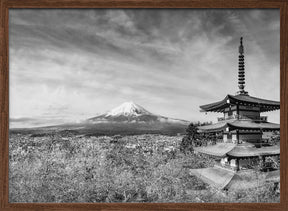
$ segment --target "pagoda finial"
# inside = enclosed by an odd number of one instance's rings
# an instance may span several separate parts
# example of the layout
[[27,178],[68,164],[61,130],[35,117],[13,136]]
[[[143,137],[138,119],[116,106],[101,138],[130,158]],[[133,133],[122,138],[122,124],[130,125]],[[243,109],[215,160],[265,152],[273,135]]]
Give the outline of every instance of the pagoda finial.
[[243,41],[243,37],[240,38],[239,55],[239,61],[238,78],[238,85],[239,89],[238,93],[241,94],[247,94],[249,93],[244,90],[245,84],[245,73],[244,56],[244,52]]
[[244,53],[243,41],[243,37],[241,37],[240,40],[239,53],[242,54]]

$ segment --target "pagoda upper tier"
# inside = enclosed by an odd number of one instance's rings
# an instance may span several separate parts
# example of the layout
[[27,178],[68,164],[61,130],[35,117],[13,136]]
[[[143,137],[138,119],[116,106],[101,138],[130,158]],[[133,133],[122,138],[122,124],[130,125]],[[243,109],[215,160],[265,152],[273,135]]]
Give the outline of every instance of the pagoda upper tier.
[[223,100],[213,103],[200,106],[202,112],[222,112],[222,114],[225,110],[233,105],[245,106],[249,106],[253,107],[258,108],[260,112],[266,112],[280,109],[280,103],[279,101],[275,101],[269,100],[253,97],[247,94],[239,94],[237,95],[227,95]]

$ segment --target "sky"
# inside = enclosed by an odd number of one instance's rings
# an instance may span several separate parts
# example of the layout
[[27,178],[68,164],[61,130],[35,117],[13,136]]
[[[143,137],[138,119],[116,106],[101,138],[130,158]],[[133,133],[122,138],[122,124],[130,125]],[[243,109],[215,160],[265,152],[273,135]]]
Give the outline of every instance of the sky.
[[[201,113],[198,106],[222,100],[228,94],[235,94],[238,90],[238,49],[240,37],[243,36],[245,61],[246,83],[245,89],[251,96],[280,101],[280,27],[279,10],[275,9],[85,9],[9,9],[9,39],[10,127],[19,127],[43,124],[56,124],[83,120],[103,113],[127,101],[132,101],[155,114],[191,121],[215,121],[219,113]],[[279,111],[262,114],[268,116],[270,122],[279,122]]]

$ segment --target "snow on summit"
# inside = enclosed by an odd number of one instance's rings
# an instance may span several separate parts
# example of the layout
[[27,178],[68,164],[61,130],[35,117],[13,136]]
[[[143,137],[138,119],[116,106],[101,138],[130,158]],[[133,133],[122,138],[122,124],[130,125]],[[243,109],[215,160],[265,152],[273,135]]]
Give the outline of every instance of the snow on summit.
[[107,117],[112,116],[122,116],[120,115],[127,116],[140,116],[146,114],[151,115],[151,113],[142,107],[143,106],[138,105],[131,101],[132,102],[125,102],[119,106],[107,112],[105,116]]

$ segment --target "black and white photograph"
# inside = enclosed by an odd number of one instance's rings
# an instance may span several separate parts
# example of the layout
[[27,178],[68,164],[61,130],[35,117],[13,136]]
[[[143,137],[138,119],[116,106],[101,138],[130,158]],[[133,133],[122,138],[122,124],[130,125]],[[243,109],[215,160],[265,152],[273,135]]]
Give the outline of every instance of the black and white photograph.
[[280,203],[280,9],[91,9],[9,9],[9,203]]

